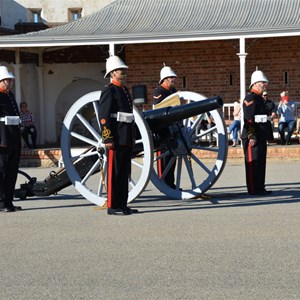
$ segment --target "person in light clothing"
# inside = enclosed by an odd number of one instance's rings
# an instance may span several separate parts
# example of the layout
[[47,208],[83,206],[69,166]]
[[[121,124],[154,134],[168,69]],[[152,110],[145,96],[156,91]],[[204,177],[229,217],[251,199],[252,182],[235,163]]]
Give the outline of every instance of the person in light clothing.
[[[295,102],[289,99],[289,95],[287,90],[285,90],[279,95],[281,96],[281,100],[279,103],[277,110],[278,115],[280,115],[278,127],[279,135],[280,133],[281,143],[283,145],[291,145],[291,141],[290,140],[294,130],[296,124],[295,115]],[[289,129],[288,130],[287,135],[285,135],[285,128]]]

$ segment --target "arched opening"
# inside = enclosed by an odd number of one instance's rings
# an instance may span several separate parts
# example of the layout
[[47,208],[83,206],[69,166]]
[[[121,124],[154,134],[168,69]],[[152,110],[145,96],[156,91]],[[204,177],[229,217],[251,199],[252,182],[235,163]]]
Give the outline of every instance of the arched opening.
[[70,108],[79,98],[88,93],[95,91],[102,90],[105,83],[103,78],[103,82],[98,81],[91,79],[79,79],[74,81],[63,89],[57,99],[55,108],[56,124],[56,143],[60,146],[61,127],[66,114]]

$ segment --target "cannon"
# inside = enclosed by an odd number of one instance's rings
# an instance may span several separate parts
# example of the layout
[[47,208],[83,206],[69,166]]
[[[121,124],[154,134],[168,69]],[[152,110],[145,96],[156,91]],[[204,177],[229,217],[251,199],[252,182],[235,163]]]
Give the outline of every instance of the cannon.
[[[188,103],[174,107],[167,107],[141,112],[135,105],[133,110],[137,135],[132,158],[132,169],[129,180],[129,189],[128,202],[133,201],[143,192],[150,180],[164,194],[175,199],[186,199],[197,198],[211,188],[221,174],[226,162],[227,154],[227,133],[221,110],[223,103],[220,97],[207,98],[200,94],[187,91],[178,92],[179,99],[184,99]],[[81,195],[91,202],[102,207],[107,199],[106,186],[107,156],[105,146],[102,141],[98,113],[101,91],[96,91],[85,95],[76,101],[69,110],[64,119],[61,134],[61,143],[63,162],[70,181]],[[164,171],[160,172],[158,165],[165,155],[172,155],[170,165],[176,161],[175,182],[176,188],[170,188],[163,179],[171,166],[166,166]],[[202,120],[208,111],[214,120],[214,126],[208,129],[202,127]],[[213,135],[215,142],[215,147],[208,147],[208,135]],[[80,165],[86,165],[87,159],[90,163],[88,172],[82,172]],[[73,149],[79,150],[75,155]]]

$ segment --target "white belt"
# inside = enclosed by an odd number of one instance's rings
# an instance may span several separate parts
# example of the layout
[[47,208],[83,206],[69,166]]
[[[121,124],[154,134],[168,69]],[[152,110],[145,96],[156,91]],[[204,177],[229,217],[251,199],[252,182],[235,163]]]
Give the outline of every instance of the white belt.
[[119,112],[117,113],[113,113],[110,115],[112,118],[116,118],[118,122],[132,123],[134,121],[134,117],[133,113]]
[[253,116],[255,117],[255,123],[265,123],[269,120],[267,115],[257,115]]
[[4,116],[6,117],[1,117],[0,120],[1,122],[5,122],[5,125],[20,125],[21,121],[19,116]]

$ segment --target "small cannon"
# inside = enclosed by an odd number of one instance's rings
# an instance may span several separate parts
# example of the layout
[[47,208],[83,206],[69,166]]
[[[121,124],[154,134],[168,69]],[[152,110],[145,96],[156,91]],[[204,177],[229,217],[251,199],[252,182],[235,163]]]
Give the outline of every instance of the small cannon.
[[[146,187],[150,179],[155,186],[163,193],[172,198],[179,199],[188,199],[198,197],[212,187],[221,174],[226,162],[227,154],[227,133],[222,114],[219,110],[223,104],[221,97],[206,98],[201,94],[185,91],[177,93],[180,99],[184,99],[188,103],[174,107],[167,107],[141,112],[134,106],[133,112],[135,120],[137,136],[132,157],[132,169],[129,181],[129,202],[138,197]],[[105,203],[107,197],[106,192],[106,183],[107,160],[106,150],[101,138],[98,111],[101,91],[97,91],[85,95],[76,101],[69,110],[64,120],[61,135],[61,143],[64,165],[70,180],[79,193],[94,204],[101,206]],[[170,164],[176,161],[175,178],[176,189],[169,187],[164,180],[166,174],[170,168],[169,164],[162,173],[158,170],[157,163],[169,154],[173,155]],[[209,129],[202,126],[204,117],[208,111],[213,119],[214,125]],[[85,165],[86,160],[92,161],[87,172],[81,172],[81,165]],[[209,135],[215,140],[215,146],[211,148],[207,145]],[[83,149],[80,154],[72,155],[73,149]],[[206,158],[210,153],[208,162],[202,158]]]

